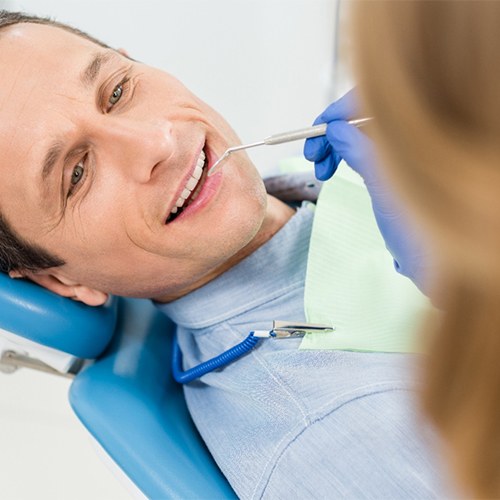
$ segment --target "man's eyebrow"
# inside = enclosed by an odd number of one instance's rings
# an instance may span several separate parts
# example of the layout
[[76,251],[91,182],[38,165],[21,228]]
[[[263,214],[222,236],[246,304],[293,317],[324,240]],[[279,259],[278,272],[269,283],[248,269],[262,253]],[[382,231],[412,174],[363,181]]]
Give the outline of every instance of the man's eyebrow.
[[47,152],[44,159],[42,166],[42,182],[46,181],[53,171],[55,166],[56,166],[64,148],[63,142],[56,140],[50,147]]
[[105,51],[101,51],[93,54],[88,64],[82,72],[80,76],[80,80],[85,87],[89,87],[93,85],[97,78],[101,69],[102,65],[117,56],[116,51],[112,50]]

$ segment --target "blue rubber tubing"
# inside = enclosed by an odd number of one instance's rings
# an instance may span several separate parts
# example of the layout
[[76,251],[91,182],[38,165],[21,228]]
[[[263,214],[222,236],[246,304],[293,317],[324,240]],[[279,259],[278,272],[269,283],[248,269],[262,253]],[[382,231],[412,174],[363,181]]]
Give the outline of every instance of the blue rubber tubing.
[[182,354],[178,344],[176,335],[173,336],[172,369],[173,377],[178,383],[185,384],[203,376],[205,374],[220,368],[232,362],[251,351],[261,339],[254,336],[254,332],[250,332],[247,338],[230,349],[215,357],[188,370],[183,371],[182,366]]

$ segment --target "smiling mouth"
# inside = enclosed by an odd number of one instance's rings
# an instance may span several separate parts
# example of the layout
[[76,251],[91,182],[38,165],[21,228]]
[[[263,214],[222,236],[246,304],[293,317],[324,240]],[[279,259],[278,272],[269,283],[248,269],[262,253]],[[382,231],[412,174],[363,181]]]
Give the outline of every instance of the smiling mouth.
[[176,219],[182,212],[185,209],[198,197],[207,176],[206,170],[206,164],[207,164],[205,151],[202,150],[198,159],[196,165],[181,194],[177,200],[173,208],[167,218],[165,224],[169,223]]

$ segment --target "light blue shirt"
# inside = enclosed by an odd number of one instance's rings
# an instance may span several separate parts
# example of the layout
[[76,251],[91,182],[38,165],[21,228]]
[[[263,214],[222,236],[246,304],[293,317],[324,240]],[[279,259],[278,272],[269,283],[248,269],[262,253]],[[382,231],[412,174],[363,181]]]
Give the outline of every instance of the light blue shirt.
[[[185,386],[185,397],[194,422],[222,471],[240,498],[381,498],[388,499],[441,497],[440,472],[430,452],[431,435],[422,422],[414,401],[415,357],[411,355],[333,351],[298,351],[300,339],[265,339],[249,354],[230,365]],[[184,358],[184,369],[188,369],[228,349],[245,338],[251,330],[271,330],[273,320],[304,321],[304,287],[311,227],[314,213],[306,203],[274,237],[245,260],[203,287],[171,303],[159,306],[178,326],[178,339]]]

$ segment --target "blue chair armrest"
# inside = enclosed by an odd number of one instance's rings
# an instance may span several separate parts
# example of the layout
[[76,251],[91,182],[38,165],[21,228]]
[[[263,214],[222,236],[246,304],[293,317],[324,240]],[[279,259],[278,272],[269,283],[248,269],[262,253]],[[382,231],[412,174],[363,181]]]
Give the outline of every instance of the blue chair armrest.
[[70,402],[75,412],[86,427],[111,457],[148,498],[237,498],[218,468],[195,428],[187,409],[181,387],[171,377],[171,357],[173,324],[148,301],[144,300],[120,298],[118,308],[118,324],[113,340],[104,355],[93,364],[77,375],[70,389]]

